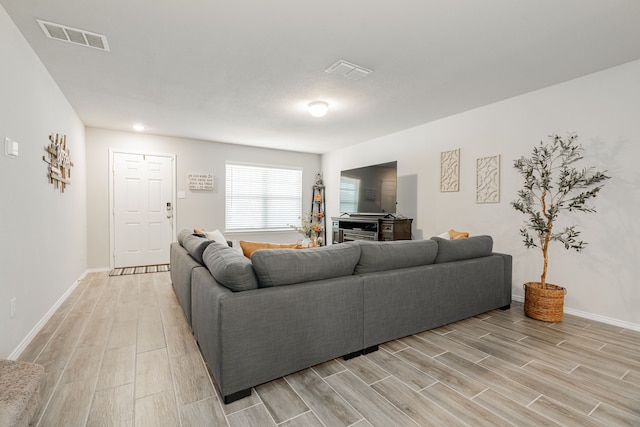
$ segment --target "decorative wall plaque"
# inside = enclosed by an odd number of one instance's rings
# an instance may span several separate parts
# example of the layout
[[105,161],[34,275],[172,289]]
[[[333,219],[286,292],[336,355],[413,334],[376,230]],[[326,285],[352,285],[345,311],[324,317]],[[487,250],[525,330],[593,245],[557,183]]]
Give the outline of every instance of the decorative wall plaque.
[[448,151],[442,152],[440,161],[441,165],[440,178],[440,192],[455,192],[459,191],[459,163],[460,149],[457,149]]
[[70,159],[70,155],[66,145],[66,135],[61,136],[52,134],[49,136],[50,144],[43,149],[48,153],[48,157],[43,155],[43,160],[49,165],[48,170],[48,175],[50,183],[54,184],[56,189],[60,188],[60,190],[63,194],[66,186],[71,184],[70,177],[71,167],[75,166]]
[[188,185],[190,190],[199,190],[214,191],[213,174],[188,173]]
[[478,158],[476,162],[476,176],[477,180],[476,189],[476,203],[499,203],[500,183],[500,155]]

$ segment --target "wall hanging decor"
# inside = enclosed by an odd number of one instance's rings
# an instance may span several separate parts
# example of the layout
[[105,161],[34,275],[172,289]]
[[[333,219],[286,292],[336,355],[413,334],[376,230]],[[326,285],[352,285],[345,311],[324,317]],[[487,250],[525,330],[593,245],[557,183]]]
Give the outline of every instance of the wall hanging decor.
[[476,203],[499,203],[500,199],[500,155],[494,155],[496,156],[491,156],[479,158],[476,161]]
[[188,173],[188,186],[190,190],[195,190],[214,191],[214,183],[213,174],[209,173]]
[[70,155],[66,145],[66,135],[60,137],[59,134],[51,134],[49,137],[50,144],[43,149],[47,152],[48,156],[43,156],[43,160],[48,164],[48,174],[49,180],[58,190],[58,187],[63,194],[66,186],[71,184],[70,176],[71,168],[75,165],[70,159]]
[[460,149],[457,149],[443,152],[442,151],[440,161],[441,165],[440,178],[440,192],[455,192],[459,191],[459,163]]

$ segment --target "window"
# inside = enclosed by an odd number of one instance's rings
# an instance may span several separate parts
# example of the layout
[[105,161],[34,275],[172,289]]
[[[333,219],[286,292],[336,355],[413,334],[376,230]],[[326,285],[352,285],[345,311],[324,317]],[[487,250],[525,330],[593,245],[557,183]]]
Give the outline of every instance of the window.
[[351,213],[358,212],[358,198],[360,183],[361,180],[343,176],[340,181],[340,213]]
[[290,229],[290,225],[298,225],[300,221],[302,205],[302,169],[262,166],[233,163],[226,163],[226,231],[274,230]]

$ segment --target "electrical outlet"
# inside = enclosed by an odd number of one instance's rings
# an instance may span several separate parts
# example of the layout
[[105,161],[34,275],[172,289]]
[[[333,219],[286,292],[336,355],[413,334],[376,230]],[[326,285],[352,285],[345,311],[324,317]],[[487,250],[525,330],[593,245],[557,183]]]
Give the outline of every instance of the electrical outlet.
[[16,309],[16,299],[15,297],[11,299],[10,304],[10,318],[14,318]]

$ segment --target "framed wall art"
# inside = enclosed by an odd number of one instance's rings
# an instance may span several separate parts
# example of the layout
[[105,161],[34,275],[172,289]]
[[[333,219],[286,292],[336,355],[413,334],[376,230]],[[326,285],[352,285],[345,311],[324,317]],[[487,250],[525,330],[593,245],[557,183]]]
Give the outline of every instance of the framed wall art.
[[476,203],[500,203],[500,155],[495,155],[493,156],[484,157],[476,159]]
[[440,192],[455,192],[459,191],[459,171],[460,149],[441,152],[440,165]]

